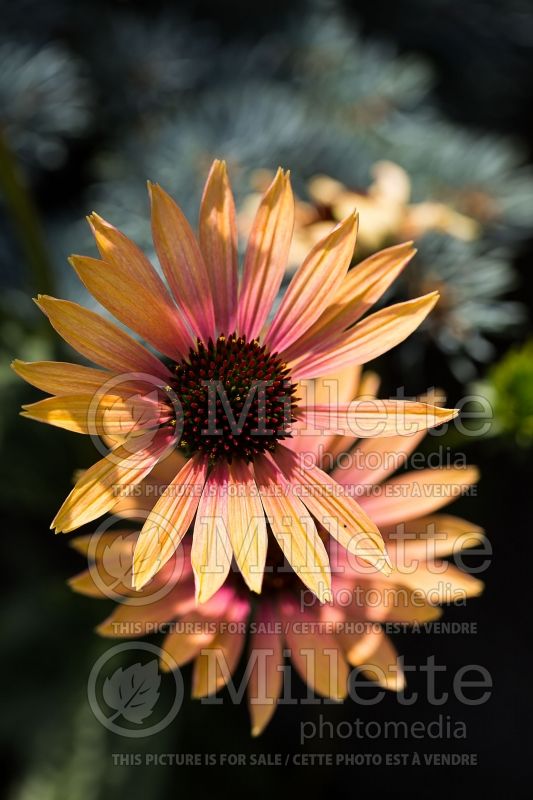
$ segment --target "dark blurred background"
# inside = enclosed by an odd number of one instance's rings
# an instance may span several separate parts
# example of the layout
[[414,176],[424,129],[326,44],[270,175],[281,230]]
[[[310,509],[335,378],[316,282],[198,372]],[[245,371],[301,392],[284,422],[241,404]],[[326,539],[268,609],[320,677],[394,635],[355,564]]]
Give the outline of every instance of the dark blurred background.
[[[3,589],[2,619],[2,772],[8,797],[17,800],[161,797],[177,792],[250,791],[264,797],[282,787],[288,792],[445,794],[501,785],[515,797],[529,796],[530,756],[529,600],[531,447],[533,440],[533,347],[528,340],[533,288],[533,4],[524,0],[428,0],[284,3],[206,2],[67,0],[0,2],[0,326],[2,347],[0,425]],[[41,291],[89,303],[65,260],[70,252],[93,253],[84,215],[95,208],[151,252],[145,179],[162,182],[194,221],[203,181],[213,157],[227,158],[244,231],[265,176],[280,164],[290,168],[299,202],[298,240],[311,242],[321,223],[335,221],[346,196],[361,208],[361,239],[356,256],[414,237],[420,253],[387,302],[439,287],[443,297],[433,320],[406,343],[371,366],[382,375],[384,395],[403,385],[409,396],[439,385],[452,404],[477,391],[490,399],[494,414],[488,436],[447,437],[432,444],[456,448],[481,469],[479,494],[458,502],[453,510],[485,527],[495,552],[483,596],[464,607],[446,609],[444,619],[478,623],[478,633],[464,636],[405,634],[394,641],[408,664],[423,664],[430,655],[447,667],[441,688],[450,690],[454,672],[466,663],[484,665],[494,680],[494,693],[487,705],[465,707],[452,699],[437,712],[466,723],[466,741],[357,741],[336,737],[300,746],[300,723],[319,714],[332,722],[379,719],[431,720],[437,711],[424,703],[402,708],[392,696],[379,706],[282,707],[261,739],[251,740],[245,706],[206,707],[187,699],[175,723],[152,739],[122,740],[99,726],[86,701],[87,676],[96,658],[110,646],[92,631],[110,608],[70,592],[65,580],[84,566],[65,538],[50,535],[49,523],[70,486],[73,471],[92,462],[91,444],[71,434],[18,418],[19,404],[37,399],[38,393],[15,378],[8,365],[12,357],[34,360],[59,357],[63,351],[44,325],[30,298]],[[229,752],[240,753],[443,751],[479,753],[479,766],[464,768],[163,768],[113,766],[112,752]],[[424,675],[412,674],[409,688],[424,693]]]

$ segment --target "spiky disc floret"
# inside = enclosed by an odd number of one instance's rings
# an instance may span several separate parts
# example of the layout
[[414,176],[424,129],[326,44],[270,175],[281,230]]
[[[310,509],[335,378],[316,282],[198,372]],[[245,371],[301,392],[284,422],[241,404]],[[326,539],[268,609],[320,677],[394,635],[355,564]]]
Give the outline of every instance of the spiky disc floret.
[[251,462],[258,454],[274,449],[277,441],[290,436],[290,425],[293,420],[296,386],[290,379],[289,370],[276,353],[270,354],[257,339],[250,341],[234,333],[229,336],[220,335],[214,343],[211,339],[206,345],[198,339],[196,348],[191,348],[187,358],[174,364],[175,379],[171,386],[177,400],[176,419],[178,447],[189,457],[196,452],[205,453],[213,463],[224,458],[230,463],[235,456]]

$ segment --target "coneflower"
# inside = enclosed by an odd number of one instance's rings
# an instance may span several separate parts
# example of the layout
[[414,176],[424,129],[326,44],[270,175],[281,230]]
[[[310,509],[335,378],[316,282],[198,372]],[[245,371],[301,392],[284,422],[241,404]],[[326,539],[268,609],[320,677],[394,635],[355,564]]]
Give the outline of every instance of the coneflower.
[[185,460],[151,510],[139,537],[134,555],[134,585],[139,590],[164,566],[192,525],[193,533],[191,556],[198,602],[206,602],[225,582],[233,555],[250,589],[260,592],[269,539],[266,521],[292,567],[323,602],[332,596],[329,560],[317,522],[346,549],[390,573],[390,564],[379,529],[360,504],[317,465],[301,467],[286,441],[296,435],[306,443],[305,428],[334,429],[351,437],[386,436],[433,427],[454,417],[456,412],[420,402],[343,400],[318,404],[299,399],[297,383],[370,361],[402,341],[420,324],[438,300],[437,291],[362,318],[415,253],[410,242],[376,254],[348,272],[356,240],[358,215],[351,213],[315,246],[295,274],[277,308],[275,302],[286,269],[294,219],[294,202],[288,174],[280,169],[265,194],[253,224],[239,281],[234,201],[223,161],[213,162],[201,203],[198,241],[177,204],[157,185],[149,185],[154,245],[169,289],[137,246],[95,213],[89,217],[101,258],[73,256],[70,261],[85,286],[101,304],[161,355],[157,355],[111,322],[73,302],[40,295],[36,302],[61,337],[99,368],[63,363],[13,363],[19,375],[54,396],[23,408],[25,416],[75,431],[115,437],[110,452],[81,476],[51,525],[58,532],[69,532],[112,510],[123,492],[139,483],[164,459],[177,451]]

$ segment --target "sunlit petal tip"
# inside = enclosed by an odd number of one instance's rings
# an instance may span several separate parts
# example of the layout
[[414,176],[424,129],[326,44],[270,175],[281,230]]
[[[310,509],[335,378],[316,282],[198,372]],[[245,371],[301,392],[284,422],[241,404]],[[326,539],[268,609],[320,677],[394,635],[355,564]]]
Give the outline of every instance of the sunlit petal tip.
[[161,567],[161,562],[158,549],[153,550],[151,556],[147,553],[146,547],[139,548],[140,541],[139,539],[133,552],[132,577],[132,586],[136,591],[140,591],[153,577],[157,573]]
[[333,595],[331,589],[324,589],[319,598],[319,601],[323,604],[328,604],[333,602]]
[[227,168],[225,160],[218,159],[214,159],[211,169],[212,172],[219,171],[222,177],[226,176],[227,172]]
[[43,313],[47,314],[47,306],[54,303],[54,302],[58,302],[58,298],[56,298],[51,295],[38,293],[36,297],[32,298],[34,303],[38,306]]
[[70,530],[63,527],[60,523],[55,523],[57,524],[51,524],[50,528],[56,536],[57,535],[62,534],[71,532],[70,531]]
[[161,197],[171,197],[162,186],[157,182],[149,182],[148,184],[151,196],[154,197],[158,196]]
[[200,605],[207,602],[213,595],[215,591],[211,591],[209,587],[206,587],[205,582],[200,579],[195,582],[195,598],[196,606]]
[[132,569],[132,585],[135,590],[140,591],[146,584],[150,579],[151,576],[149,570],[139,572],[135,572],[135,564]]
[[359,212],[355,207],[354,210],[347,215],[335,228],[335,231],[343,230],[347,228],[349,229],[355,226],[357,230],[359,223]]
[[384,569],[381,570],[384,575],[390,576],[394,569],[392,562],[388,553],[385,548],[383,551],[383,557],[385,561]]
[[86,218],[91,231],[96,240],[98,246],[99,238],[106,235],[106,231],[111,231],[116,230],[111,224],[101,217],[95,212],[91,212]]
[[113,228],[114,226],[106,220],[100,215],[96,211],[92,211],[87,217],[87,219],[91,226],[97,227],[108,228]]
[[268,195],[272,191],[274,187],[277,187],[279,183],[284,181],[285,177],[284,170],[279,166],[277,170],[273,179],[267,189],[264,195]]
[[372,563],[380,577],[391,578],[395,570],[394,566],[393,566],[388,553],[384,550],[380,555],[375,557],[373,561],[368,563]]
[[355,210],[346,216],[330,233],[324,240],[324,247],[330,248],[336,245],[338,239],[345,235],[346,232],[351,232],[354,228],[357,229],[359,218],[358,212]]
[[150,180],[147,180],[147,189],[150,202],[153,206],[154,200],[154,196],[157,192],[157,190],[162,191],[160,185]]
[[262,590],[263,577],[261,574],[256,576],[248,576],[246,582],[249,589],[256,594],[260,595]]

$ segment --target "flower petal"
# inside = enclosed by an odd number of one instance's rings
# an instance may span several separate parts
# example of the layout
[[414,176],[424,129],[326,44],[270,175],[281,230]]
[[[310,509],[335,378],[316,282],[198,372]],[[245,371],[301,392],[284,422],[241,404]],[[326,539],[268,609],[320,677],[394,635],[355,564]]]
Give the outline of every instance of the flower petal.
[[346,276],[355,247],[358,219],[356,214],[351,214],[323,239],[315,245],[294,276],[283,298],[266,335],[265,342],[271,351],[282,352],[307,331],[320,316],[339,288]]
[[141,481],[134,492],[125,494],[118,499],[111,511],[114,515],[129,519],[146,521],[149,513],[154,507],[156,501],[161,496],[162,492],[176,477],[187,461],[180,452],[172,449],[153,469],[148,476]]
[[385,249],[367,258],[361,262],[349,272],[335,296],[333,303],[333,307],[339,307],[339,313],[336,317],[336,325],[351,326],[361,317],[377,302],[417,252],[412,242],[406,242]]
[[349,632],[351,625],[350,615],[347,613],[346,618],[347,625],[345,631],[341,623],[337,625],[337,637],[342,647],[348,662],[352,666],[357,667],[368,660],[379,645],[379,638],[382,634],[382,631],[376,631],[374,626],[369,626],[360,632],[354,633]]
[[427,469],[398,476],[384,484],[370,496],[362,496],[359,503],[378,525],[391,525],[419,517],[437,510],[463,494],[467,488],[479,480],[478,470],[473,467],[448,467],[450,468]]
[[173,435],[163,431],[158,435],[142,434],[137,443],[138,450],[133,450],[135,443],[130,439],[127,445],[120,445],[84,473],[62,505],[51,525],[58,532],[69,532],[93,520],[107,512],[117,502],[117,488],[123,489],[137,483],[148,474],[171,444]]
[[262,600],[255,618],[255,628],[250,641],[250,660],[254,660],[247,689],[248,693],[248,706],[252,722],[252,736],[259,736],[268,724],[274,714],[283,684],[283,653],[282,640],[279,634],[275,632],[275,627],[278,621],[272,605],[268,600]]
[[405,571],[396,570],[394,580],[408,588],[418,596],[425,595],[431,604],[444,603],[463,602],[466,598],[480,595],[484,587],[483,582],[467,572],[462,571],[452,564],[444,560],[438,568],[436,564],[419,564],[415,570]]
[[[422,624],[440,619],[443,610],[423,597],[423,593],[417,589],[409,590],[399,585],[386,586],[383,592],[381,605],[374,603],[366,615],[366,620],[377,622],[386,622],[407,624],[411,625],[417,623]],[[397,577],[396,572],[392,575],[395,581]]]
[[[357,485],[361,494],[371,487],[379,483],[390,474],[404,466],[408,458],[423,440],[426,434],[425,430],[416,433],[389,437],[367,438],[360,439],[355,449],[351,450],[350,457],[351,464],[344,462],[331,472],[332,476],[343,485]],[[365,372],[361,381],[360,388],[369,392],[368,397],[361,397],[357,399],[372,399],[376,397],[379,386],[379,378],[375,373]],[[426,393],[418,399],[425,403],[442,403],[446,400],[440,391],[431,391]],[[338,442],[343,443],[343,437],[339,437]]]
[[[298,383],[296,396],[302,399],[298,406],[303,407],[310,405],[322,405],[335,406],[340,403],[350,402],[356,394],[360,379],[360,367],[347,366],[337,373],[326,378],[306,379]],[[324,436],[322,432],[312,436],[300,436],[299,431],[307,425],[304,420],[298,420],[292,426],[293,436],[287,440],[287,446],[297,452],[310,452],[316,455],[330,453],[337,436]]]
[[172,631],[165,637],[162,648],[170,658],[161,659],[160,666],[162,671],[168,671],[170,662],[180,667],[186,664],[198,655],[202,649],[212,643],[217,634],[218,622],[235,596],[234,590],[224,587],[206,603],[183,615],[179,621],[179,630]]
[[232,549],[228,533],[228,485],[229,481],[228,466],[226,462],[221,461],[212,470],[205,484],[199,503],[194,528],[191,561],[194,570],[197,602],[206,602],[222,585],[226,579],[231,565]]
[[[340,404],[336,406],[315,406],[297,410],[298,416],[306,421],[313,433],[319,430],[343,436],[366,437],[408,436],[444,423],[456,417],[460,413],[458,409],[446,409],[420,402],[399,400],[376,399],[372,400],[355,400],[348,404]],[[306,435],[300,430],[300,436]]]
[[259,334],[267,318],[282,281],[287,264],[294,223],[294,200],[290,184],[289,173],[284,173],[280,168],[262,200],[252,227],[245,258],[243,276],[240,293],[237,326],[238,332],[252,339]]
[[416,299],[390,306],[369,316],[346,332],[333,331],[330,337],[326,331],[322,343],[313,351],[297,360],[292,367],[292,376],[299,379],[326,375],[336,371],[349,364],[364,364],[393,348],[407,337],[419,326],[435,305],[439,296],[437,291]]
[[335,374],[324,378],[306,379],[298,382],[297,395],[302,398],[300,406],[335,406],[339,404],[348,403],[356,396],[360,384],[361,374],[360,367],[347,366]]
[[172,309],[162,305],[159,298],[144,287],[125,275],[107,262],[92,258],[74,255],[68,259],[81,281],[96,300],[127,327],[134,331],[160,352],[175,360],[180,360],[187,352],[193,342],[180,317],[177,308]]
[[332,476],[342,485],[355,485],[361,489],[361,493],[380,483],[384,478],[404,465],[411,454],[418,446],[427,433],[423,430],[418,433],[409,435],[372,438],[365,438],[360,441],[350,455],[352,463],[347,466],[338,467],[332,472]]
[[381,534],[374,523],[360,506],[343,489],[336,481],[316,466],[304,469],[300,465],[296,456],[283,446],[279,444],[276,453],[276,461],[281,468],[289,482],[298,485],[302,501],[317,520],[341,546],[354,555],[368,562],[385,574],[390,574],[391,566]]
[[393,563],[410,563],[414,560],[423,561],[429,561],[455,554],[466,548],[472,548],[484,541],[484,530],[470,522],[455,516],[442,514],[437,514],[406,521],[392,527],[381,529]]
[[[90,596],[111,598],[120,601],[120,597],[133,597],[138,605],[165,594],[179,582],[183,582],[187,578],[192,578],[192,569],[190,565],[189,548],[180,547],[176,554],[144,589],[139,591],[134,588],[132,579],[133,573],[133,553],[139,531],[129,530],[110,530],[106,532],[79,536],[71,543],[72,547],[88,557],[90,563],[88,569],[68,581],[73,590]],[[190,591],[193,595],[194,586],[190,582]]]
[[[366,370],[361,375],[358,387],[356,392],[354,392],[351,399],[364,400],[372,400],[377,396],[380,386],[381,380],[378,374],[370,370]],[[357,440],[357,436],[337,436],[332,438],[325,450],[328,454],[331,466],[328,470],[332,475],[333,465],[339,462],[337,458],[341,453],[347,453],[352,447]],[[361,370],[361,366],[357,369]]]
[[202,456],[195,456],[186,463],[160,496],[145,522],[135,548],[133,568],[134,578],[134,586],[138,589],[142,588],[164,565],[173,555],[193,521],[207,476],[207,460]]
[[349,271],[330,304],[311,327],[282,354],[286,360],[292,360],[316,349],[322,343],[327,332],[344,330],[353,324],[375,304],[415,254],[416,251],[409,242],[383,250],[369,257]]
[[106,371],[71,363],[47,361],[35,362],[25,362],[15,358],[11,365],[12,369],[27,382],[49,394],[58,395],[95,393],[101,386],[114,377],[113,373]]
[[94,297],[118,319],[153,345],[157,350],[178,361],[188,352],[192,339],[164,284],[143,252],[127,237],[93,212],[89,219],[103,261],[73,255],[70,261],[81,280]]
[[352,666],[360,668],[363,674],[369,679],[386,689],[399,692],[405,688],[405,678],[401,665],[398,661],[398,654],[393,644],[383,631],[377,631],[371,630],[360,638],[345,637],[341,640],[346,653],[347,660]]
[[263,506],[273,533],[280,547],[292,568],[302,581],[323,603],[331,600],[331,578],[327,551],[305,506],[297,496],[293,488],[273,459],[269,456],[259,456],[254,462],[254,471]]
[[234,200],[227,173],[225,161],[214,160],[205,187],[200,210],[199,235],[200,248],[207,268],[214,305],[216,333],[231,334],[235,329],[238,283],[237,231]]
[[218,634],[212,642],[203,649],[196,659],[194,667],[192,696],[198,698],[214,694],[228,683],[238,664],[245,642],[246,635],[239,625],[245,621],[249,613],[249,602],[242,598],[236,598],[228,610],[226,617],[227,623],[237,623],[237,627],[229,625],[224,631]]
[[118,604],[111,614],[96,629],[101,636],[116,638],[127,638],[143,636],[156,633],[158,626],[163,626],[177,617],[189,612],[194,608],[193,580],[189,579],[177,584],[169,593],[157,600],[149,599],[146,603],[138,604],[138,594],[130,602],[126,601]]
[[72,590],[79,594],[98,599],[104,599],[109,598],[111,591],[115,599],[118,595],[127,596],[134,596],[134,590],[124,587],[122,582],[115,586],[115,579],[112,585],[106,584],[109,594],[106,593],[102,585],[103,581],[96,581],[93,572],[89,569],[85,569],[80,573],[68,579],[67,583]]
[[252,591],[260,593],[263,577],[266,558],[268,541],[265,516],[255,483],[249,468],[244,461],[236,460],[229,465],[228,474],[228,484],[229,494],[227,499],[228,517],[228,533],[235,559],[246,583]]
[[137,396],[124,400],[120,396],[103,394],[89,395],[65,395],[47,398],[36,403],[24,405],[21,416],[79,433],[95,435],[117,435],[126,436],[136,430],[154,428],[163,422],[167,422],[171,417],[170,409],[164,410],[149,399]]
[[291,661],[304,682],[318,694],[334,700],[342,700],[347,696],[348,668],[344,655],[336,637],[332,634],[320,628],[320,623],[315,613],[310,609],[302,610],[293,598],[283,598],[279,603],[280,614],[284,625],[285,640],[290,652]]
[[[95,538],[93,534],[79,535],[70,540],[69,544],[71,548],[86,557],[91,557],[95,561],[102,561],[106,553],[112,549],[117,558],[128,558],[132,556],[133,550],[133,545],[134,531],[126,529],[112,529],[100,534]],[[92,545],[97,545],[94,549]]]
[[35,302],[48,317],[52,325],[62,338],[80,353],[93,362],[108,369],[122,373],[129,371],[144,373],[158,377],[167,382],[171,374],[161,361],[126,333],[99,315],[73,302],[54,298],[40,294]]
[[152,231],[154,243],[158,257],[177,304],[196,335],[205,342],[214,335],[215,325],[214,308],[207,269],[194,234],[181,210],[174,201],[158,184],[148,184],[152,207]]

